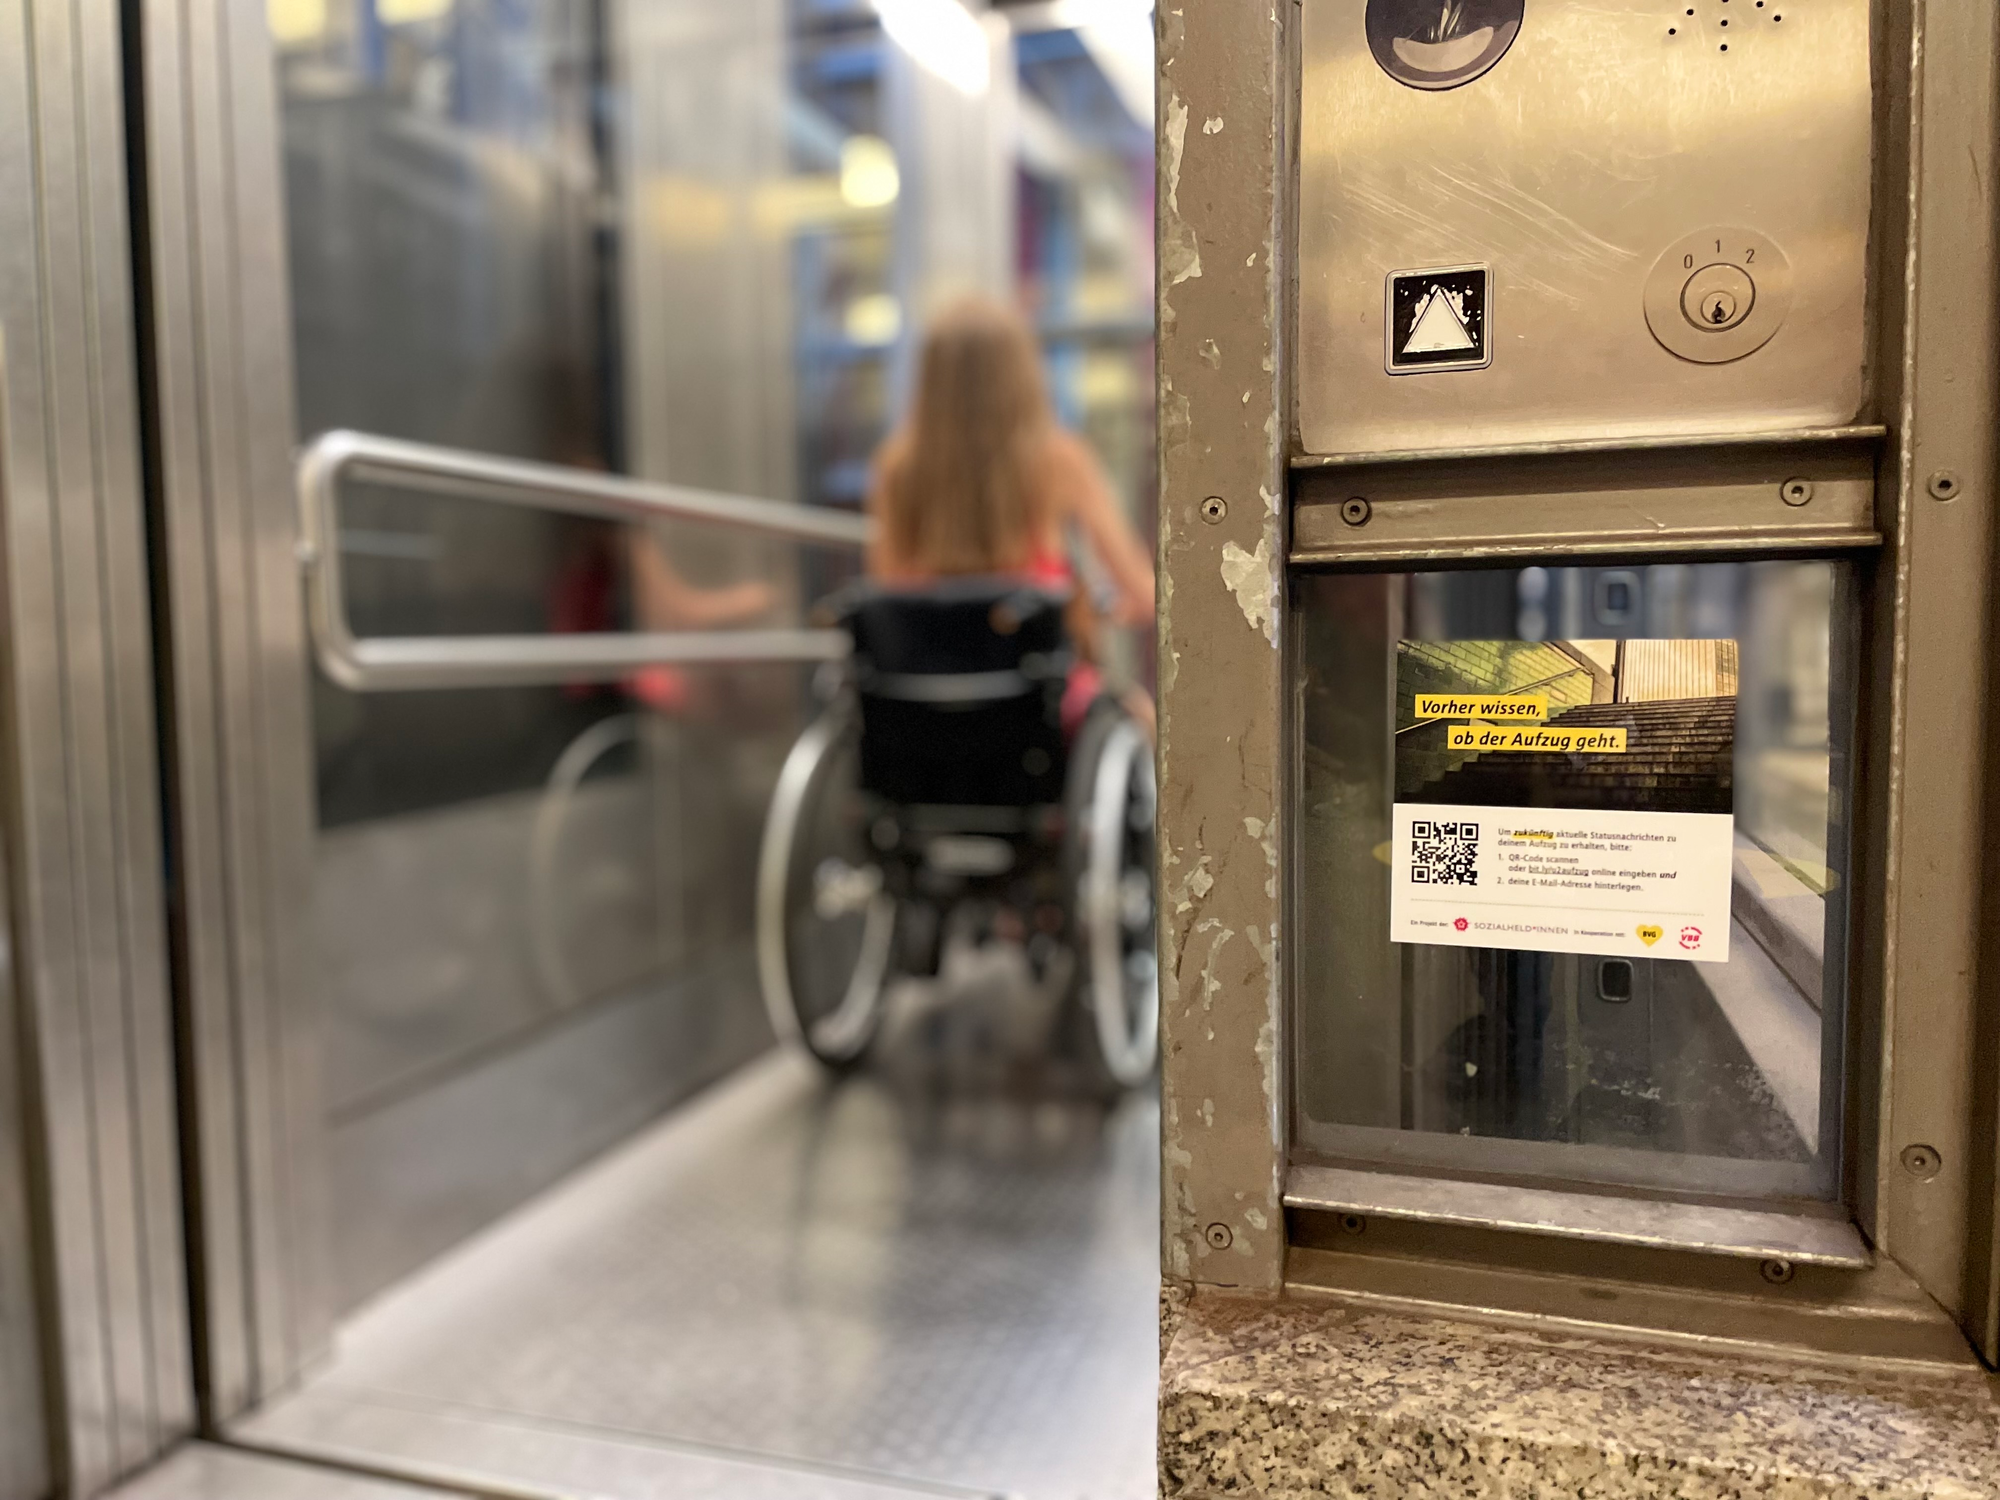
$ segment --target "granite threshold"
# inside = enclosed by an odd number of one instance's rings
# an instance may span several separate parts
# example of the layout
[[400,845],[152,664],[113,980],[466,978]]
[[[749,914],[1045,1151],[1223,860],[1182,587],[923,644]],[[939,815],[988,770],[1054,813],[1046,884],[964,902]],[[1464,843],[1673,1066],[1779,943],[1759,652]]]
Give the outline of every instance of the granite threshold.
[[1781,1357],[1764,1360],[1376,1309],[1320,1296],[1255,1296],[1202,1289],[1164,1297],[1159,1451],[1162,1500],[1449,1497],[1453,1500],[1660,1497],[1688,1500],[1920,1500],[2000,1500],[2000,1405],[1992,1378],[1977,1368],[1902,1376],[1878,1370],[1859,1372]]

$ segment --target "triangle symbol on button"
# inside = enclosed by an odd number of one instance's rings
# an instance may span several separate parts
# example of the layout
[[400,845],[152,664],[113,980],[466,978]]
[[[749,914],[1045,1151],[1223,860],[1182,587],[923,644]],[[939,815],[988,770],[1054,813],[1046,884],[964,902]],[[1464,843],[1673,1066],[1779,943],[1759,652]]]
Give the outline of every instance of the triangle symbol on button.
[[1476,345],[1457,310],[1441,289],[1433,286],[1421,303],[1402,351],[1405,355],[1412,354],[1475,349]]

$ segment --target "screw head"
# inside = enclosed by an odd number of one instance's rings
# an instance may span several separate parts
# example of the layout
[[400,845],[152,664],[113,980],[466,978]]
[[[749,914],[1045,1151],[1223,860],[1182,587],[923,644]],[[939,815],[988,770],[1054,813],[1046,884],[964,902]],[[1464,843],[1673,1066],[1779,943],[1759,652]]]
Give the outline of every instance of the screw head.
[[1811,481],[1803,478],[1792,478],[1784,482],[1780,488],[1781,499],[1789,506],[1797,507],[1808,504],[1813,497],[1814,487]]
[[1941,469],[1931,474],[1927,481],[1927,490],[1932,497],[1942,501],[1955,499],[1960,492],[1961,486],[1959,477],[1953,469]]
[[1796,1270],[1790,1261],[1775,1258],[1763,1260],[1760,1267],[1760,1274],[1766,1282],[1775,1285],[1783,1285],[1793,1280]]
[[1217,524],[1226,517],[1228,508],[1225,500],[1219,496],[1209,496],[1201,502],[1200,513],[1204,521],[1210,524]]
[[1900,1162],[1907,1173],[1920,1180],[1930,1180],[1938,1175],[1942,1167],[1941,1153],[1935,1148],[1927,1144],[1917,1143],[1906,1146],[1900,1154]]
[[1344,1213],[1338,1216],[1339,1227],[1343,1232],[1354,1235],[1358,1235],[1366,1231],[1367,1223],[1365,1216],[1357,1213]]
[[1351,526],[1360,526],[1366,524],[1370,517],[1372,510],[1370,503],[1366,498],[1356,496],[1343,501],[1340,507],[1340,514],[1342,521]]
[[1205,1232],[1205,1238],[1210,1247],[1217,1250],[1227,1250],[1233,1242],[1233,1233],[1229,1226],[1219,1221],[1208,1225]]

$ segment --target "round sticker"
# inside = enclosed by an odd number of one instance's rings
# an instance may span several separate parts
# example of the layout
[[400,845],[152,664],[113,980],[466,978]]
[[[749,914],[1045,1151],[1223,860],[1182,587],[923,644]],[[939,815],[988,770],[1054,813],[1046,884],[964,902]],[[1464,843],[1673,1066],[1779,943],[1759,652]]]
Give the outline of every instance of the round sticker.
[[1522,24],[1524,0],[1367,0],[1366,35],[1375,60],[1391,78],[1409,87],[1426,90],[1446,90],[1471,82],[1493,67],[1510,48]]

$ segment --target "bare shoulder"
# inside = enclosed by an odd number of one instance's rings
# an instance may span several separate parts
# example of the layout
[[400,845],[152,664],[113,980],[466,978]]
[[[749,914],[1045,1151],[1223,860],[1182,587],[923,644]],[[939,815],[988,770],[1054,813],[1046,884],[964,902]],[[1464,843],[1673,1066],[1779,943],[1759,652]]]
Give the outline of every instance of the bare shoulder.
[[1054,469],[1067,474],[1094,472],[1097,466],[1095,454],[1085,441],[1069,429],[1058,424],[1051,424],[1042,444],[1042,460]]
[[1094,452],[1084,440],[1066,428],[1053,425],[1040,445],[1038,460],[1044,482],[1063,507],[1070,508],[1085,502],[1100,482],[1101,468]]

